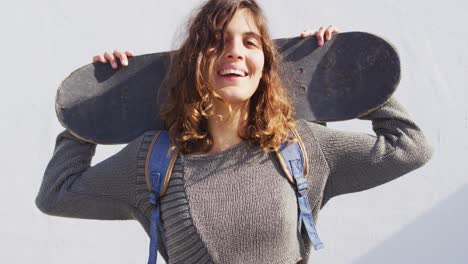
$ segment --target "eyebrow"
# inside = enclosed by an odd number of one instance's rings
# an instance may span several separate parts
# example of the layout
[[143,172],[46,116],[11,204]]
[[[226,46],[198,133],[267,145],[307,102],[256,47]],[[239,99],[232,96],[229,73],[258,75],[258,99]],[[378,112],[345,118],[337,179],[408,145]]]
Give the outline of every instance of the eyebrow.
[[[251,31],[245,31],[247,32],[242,32],[243,37],[244,36],[253,37],[257,39],[257,40],[261,40],[261,35],[255,32]],[[231,32],[226,31],[227,34],[230,34]]]
[[258,39],[259,41],[261,38],[262,37],[258,34],[252,31],[248,31],[250,32],[244,32],[243,35],[250,36]]

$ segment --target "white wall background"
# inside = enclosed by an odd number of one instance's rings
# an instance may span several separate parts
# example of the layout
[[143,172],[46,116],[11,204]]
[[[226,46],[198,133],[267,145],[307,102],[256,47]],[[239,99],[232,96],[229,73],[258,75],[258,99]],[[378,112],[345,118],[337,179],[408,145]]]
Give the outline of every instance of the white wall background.
[[[311,263],[468,263],[468,165],[468,95],[466,87],[468,80],[468,33],[465,16],[468,12],[468,2],[459,0],[434,1],[372,0],[341,1],[335,0],[320,1],[300,0],[282,1],[260,0],[269,19],[274,38],[297,36],[302,30],[332,24],[344,31],[367,31],[383,36],[398,48],[402,61],[403,73],[397,96],[426,134],[435,149],[435,156],[426,166],[390,183],[365,192],[338,197],[331,201],[321,213],[318,226],[321,237],[326,244],[326,249],[314,252]],[[187,15],[200,1],[196,0],[152,1],[97,1],[20,0],[16,1],[2,1],[0,74],[2,80],[0,109],[1,117],[0,130],[2,142],[1,154],[2,166],[0,201],[0,262],[5,263],[146,263],[149,240],[137,221],[95,221],[50,217],[39,212],[34,203],[44,170],[52,154],[55,138],[62,129],[55,116],[54,103],[56,89],[61,81],[76,68],[91,62],[92,56],[105,50],[128,49],[140,54],[171,50],[174,37]],[[349,121],[329,126],[357,131],[371,132],[369,123],[362,121]],[[121,146],[99,146],[93,164],[97,163],[121,149]]]

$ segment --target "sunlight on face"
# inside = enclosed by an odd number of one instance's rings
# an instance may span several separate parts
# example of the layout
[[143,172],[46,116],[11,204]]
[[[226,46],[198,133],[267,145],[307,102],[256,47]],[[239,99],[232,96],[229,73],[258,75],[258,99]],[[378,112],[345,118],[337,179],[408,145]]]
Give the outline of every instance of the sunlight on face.
[[224,48],[221,54],[215,63],[215,74],[213,80],[213,85],[215,90],[227,103],[235,105],[245,102],[254,94],[259,84],[262,75],[264,63],[264,56],[261,39],[260,32],[249,9],[242,9],[237,11],[225,29],[224,41]]

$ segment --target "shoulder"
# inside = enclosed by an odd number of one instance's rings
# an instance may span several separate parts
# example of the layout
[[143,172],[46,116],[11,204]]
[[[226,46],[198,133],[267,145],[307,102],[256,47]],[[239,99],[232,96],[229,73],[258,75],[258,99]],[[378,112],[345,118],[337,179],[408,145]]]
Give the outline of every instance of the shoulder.
[[318,158],[312,163],[315,164],[324,162],[323,165],[328,166],[328,152],[339,151],[341,145],[332,143],[337,140],[333,138],[339,137],[337,136],[336,131],[321,124],[314,122],[301,119],[296,121],[296,129],[299,135],[300,139],[303,143],[308,154],[311,159]]
[[303,119],[300,119],[296,120],[296,125],[298,129],[303,129],[310,130],[308,131],[314,130],[321,127],[325,127],[323,125],[312,121],[308,121]]
[[304,145],[306,150],[309,154],[308,153],[309,157],[314,156],[323,156],[323,135],[330,133],[330,129],[325,126],[321,124],[301,119],[298,120],[296,120],[296,131]]
[[160,131],[154,130],[150,130],[144,132],[140,135],[128,143],[128,147],[130,147],[136,150],[137,154],[140,158],[145,158],[150,147],[155,137]]
[[129,142],[127,144],[118,154],[119,156],[123,157],[136,166],[138,171],[144,172],[144,166],[147,155],[151,144],[154,137],[157,133],[157,131],[145,131],[140,135],[135,138]]
[[150,144],[155,136],[156,135],[157,135],[159,131],[155,130],[150,130],[144,132],[128,143],[130,145],[142,147],[144,147]]
[[317,142],[317,134],[323,133],[328,130],[330,130],[328,128],[321,124],[309,121],[302,119],[298,119],[300,120],[296,120],[296,129],[299,135],[303,141],[310,142]]

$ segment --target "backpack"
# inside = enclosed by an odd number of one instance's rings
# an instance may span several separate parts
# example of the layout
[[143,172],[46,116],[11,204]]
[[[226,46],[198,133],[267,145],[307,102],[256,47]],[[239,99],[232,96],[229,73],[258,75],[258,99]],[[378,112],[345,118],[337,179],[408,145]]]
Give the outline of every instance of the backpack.
[[[150,242],[150,248],[148,264],[156,264],[157,260],[158,238],[158,232],[160,232],[164,247],[166,244],[162,224],[160,220],[160,198],[163,197],[167,188],[174,164],[178,155],[178,151],[175,147],[171,149],[171,144],[168,131],[160,131],[154,137],[150,145],[146,159],[145,168],[145,175],[147,184],[150,191],[150,202],[153,206],[151,219]],[[299,212],[298,219],[298,228],[301,234],[302,224],[304,224],[309,238],[315,250],[320,249],[324,247],[318,236],[313,219],[312,210],[309,203],[307,192],[307,181],[304,175],[308,174],[308,161],[306,150],[296,130],[292,129],[292,133],[298,140],[297,142],[291,141],[287,141],[280,146],[276,153],[282,168],[290,182],[296,186],[295,190],[298,203]]]

